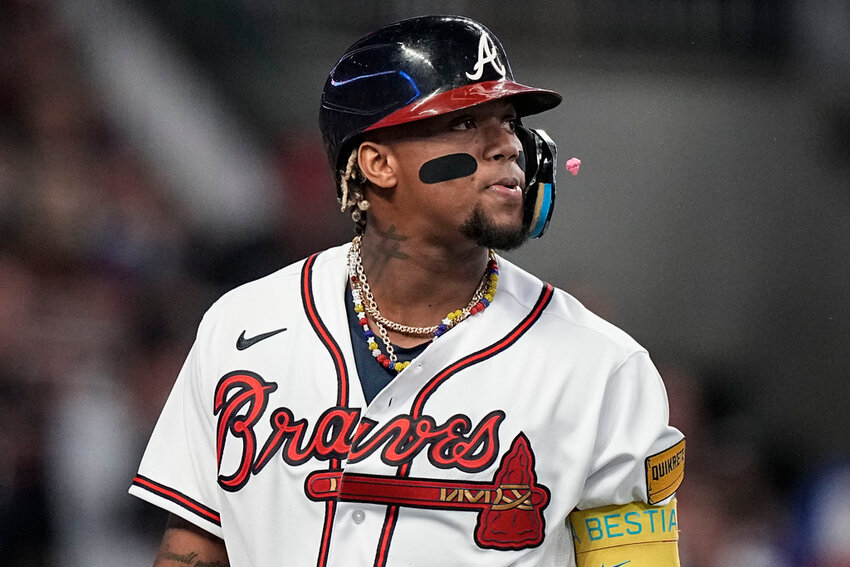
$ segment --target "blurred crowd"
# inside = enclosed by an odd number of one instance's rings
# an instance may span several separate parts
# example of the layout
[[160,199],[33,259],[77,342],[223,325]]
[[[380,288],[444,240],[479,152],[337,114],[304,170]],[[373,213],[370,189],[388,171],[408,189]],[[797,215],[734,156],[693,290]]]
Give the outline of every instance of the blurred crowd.
[[[172,197],[168,187],[123,134],[108,122],[97,94],[88,83],[74,45],[44,3],[0,1],[0,428],[0,553],[3,565],[112,565],[119,556],[122,564],[148,565],[164,524],[163,514],[125,494],[146,441],[191,342],[202,312],[223,291],[287,264],[305,252],[298,238],[284,246],[286,234],[250,235],[249,241],[218,244],[199,231]],[[282,176],[293,167],[292,160],[316,160],[323,169],[325,160],[319,147],[317,159],[294,147],[278,160]]]
[[[333,242],[346,233],[316,223],[312,214],[301,227],[295,221],[277,233],[216,248],[176,203],[168,186],[126,137],[109,122],[64,29],[39,2],[0,2],[0,557],[6,566],[150,564],[164,525],[164,513],[125,494],[146,441],[190,344],[202,312],[224,290],[273,270]],[[671,421],[688,435],[687,478],[679,495],[683,566],[692,567],[813,565],[835,567],[850,565],[850,553],[815,562],[813,547],[819,514],[811,502],[834,503],[833,492],[814,482],[804,486],[797,479],[795,464],[777,461],[777,452],[754,446],[742,432],[748,429],[746,406],[730,403],[740,396],[705,386],[717,383],[685,363],[660,365],[670,392]],[[282,186],[316,185],[330,193],[329,180],[315,176],[324,168],[323,157],[297,143],[276,145]],[[847,528],[848,469],[836,466],[825,486],[845,488],[834,514]]]
[[162,527],[161,517],[126,497],[126,485],[174,375],[188,347],[198,310],[216,292],[214,283],[186,259],[194,243],[181,211],[170,201],[153,171],[105,120],[66,37],[47,12],[34,3],[4,3],[0,19],[0,333],[0,552],[6,565],[46,565],[61,562],[74,565],[106,564],[104,553],[131,553]]

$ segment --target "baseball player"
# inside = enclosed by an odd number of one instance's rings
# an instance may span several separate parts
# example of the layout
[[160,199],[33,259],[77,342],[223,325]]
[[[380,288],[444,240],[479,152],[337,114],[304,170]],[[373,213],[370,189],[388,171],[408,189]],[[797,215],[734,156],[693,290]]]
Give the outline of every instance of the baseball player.
[[561,95],[515,82],[502,45],[486,27],[465,17],[418,17],[385,27],[352,44],[329,74],[321,99],[320,124],[342,206],[355,221],[357,237],[350,243],[320,253],[226,294],[209,309],[150,441],[130,492],[172,513],[155,565],[310,566],[413,566],[420,565],[665,567],[678,565],[678,525],[674,495],[683,475],[684,439],[669,425],[665,388],[646,351],[625,333],[592,314],[571,297],[495,254],[546,232],[554,196],[556,146],[544,132],[524,127],[520,118],[556,107]]

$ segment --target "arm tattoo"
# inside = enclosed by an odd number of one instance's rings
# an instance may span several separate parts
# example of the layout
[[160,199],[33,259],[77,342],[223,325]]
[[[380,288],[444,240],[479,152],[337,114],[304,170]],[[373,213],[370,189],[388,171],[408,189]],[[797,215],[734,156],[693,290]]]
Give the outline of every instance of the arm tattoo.
[[[229,563],[225,558],[224,562],[215,559],[211,560],[203,560],[199,558],[201,554],[197,551],[186,551],[181,553],[175,552],[168,542],[173,530],[184,530],[209,541],[223,546],[223,541],[219,538],[195,525],[178,516],[171,514],[168,519],[166,531],[162,546],[156,557],[155,565],[160,565],[160,562],[168,562],[167,565],[184,565],[194,567],[229,567]],[[214,550],[211,554],[215,557],[222,557]]]
[[157,554],[157,560],[170,560],[185,565],[191,565],[198,555],[194,552],[183,554],[178,554],[168,550],[164,550]]
[[164,550],[157,554],[157,560],[165,560],[172,561],[181,565],[186,565],[196,567],[229,567],[229,563],[225,563],[218,561],[206,562],[198,559],[198,552],[192,552],[181,554],[176,553],[169,550]]

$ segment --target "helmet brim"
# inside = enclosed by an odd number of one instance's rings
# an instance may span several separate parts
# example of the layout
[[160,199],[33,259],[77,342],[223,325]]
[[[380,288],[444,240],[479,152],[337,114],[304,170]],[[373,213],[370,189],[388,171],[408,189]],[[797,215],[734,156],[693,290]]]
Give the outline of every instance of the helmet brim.
[[519,117],[540,113],[555,107],[562,101],[562,96],[553,91],[531,87],[508,80],[495,80],[466,85],[419,99],[414,103],[397,110],[363,130],[368,131],[404,124],[449,113],[492,101],[507,99],[514,105]]

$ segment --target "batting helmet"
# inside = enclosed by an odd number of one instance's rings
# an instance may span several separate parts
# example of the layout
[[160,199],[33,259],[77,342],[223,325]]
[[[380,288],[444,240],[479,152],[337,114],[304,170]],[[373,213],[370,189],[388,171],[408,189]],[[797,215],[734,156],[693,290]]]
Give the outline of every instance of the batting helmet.
[[504,50],[498,39],[483,25],[469,18],[457,16],[427,16],[407,19],[377,30],[350,46],[328,76],[321,98],[320,125],[329,161],[338,183],[340,171],[359,136],[365,132],[440,115],[490,101],[510,97],[520,117],[554,108],[562,99],[556,92],[526,86],[515,82]]

